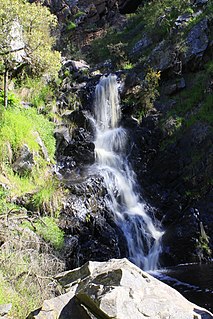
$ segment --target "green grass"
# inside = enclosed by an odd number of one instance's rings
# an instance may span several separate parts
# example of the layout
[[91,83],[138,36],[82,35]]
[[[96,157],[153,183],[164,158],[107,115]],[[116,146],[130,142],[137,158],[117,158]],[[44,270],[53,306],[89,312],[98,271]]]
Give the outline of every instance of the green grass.
[[55,140],[53,134],[54,124],[46,119],[43,115],[37,113],[36,109],[32,108],[26,109],[16,106],[16,107],[5,109],[7,110],[2,110],[0,128],[0,146],[3,151],[5,143],[9,143],[15,155],[22,145],[27,144],[30,149],[38,152],[40,148],[37,139],[35,132],[37,132],[43,141],[47,149],[50,160],[54,160],[55,144]]
[[[44,79],[38,78],[34,78],[26,77],[24,81],[23,80],[16,89],[16,91],[21,100],[31,104],[41,113],[46,115],[47,116],[52,113],[56,103],[54,95],[54,91],[53,86],[49,83],[47,83]],[[57,78],[56,81],[58,80]]]
[[172,110],[168,112],[167,117],[172,116],[176,118],[180,117],[183,118],[183,123],[188,127],[195,123],[197,120],[203,121],[213,126],[213,95],[210,88],[209,92],[208,89],[213,72],[213,62],[211,61],[205,65],[204,70],[196,74],[191,74],[191,77],[189,87],[177,94],[175,98],[177,102],[175,106]]
[[41,218],[41,221],[36,222],[35,225],[37,234],[39,234],[43,239],[51,244],[56,250],[60,250],[63,246],[64,242],[64,234],[63,232],[58,226],[55,219],[51,217],[46,217],[48,216]]
[[[48,299],[54,296],[52,289],[53,280],[52,276],[63,269],[63,263],[51,254],[49,254],[46,246],[42,246],[42,239],[28,228],[21,228],[19,223],[13,221],[13,227],[5,228],[3,234],[6,234],[4,245],[0,247],[0,304],[8,303],[12,303],[12,308],[8,315],[8,318],[19,319],[26,318],[29,313],[39,307],[44,299]],[[3,226],[1,222],[1,230]],[[51,231],[55,231],[54,227]],[[57,235],[57,228],[56,230],[56,237]]]
[[[2,188],[0,195],[0,208],[3,213],[11,208],[10,199],[11,198],[24,195],[26,193],[37,193],[36,208],[37,208],[39,197],[40,205],[47,205],[48,201],[54,204],[49,206],[51,215],[55,213],[52,210],[59,208],[57,193],[58,191],[56,187],[53,187],[53,182],[50,178],[50,165],[54,163],[55,145],[55,140],[53,136],[54,124],[47,119],[44,115],[38,113],[36,109],[31,107],[25,109],[16,103],[12,108],[12,106],[5,109],[1,105],[0,140],[0,181],[8,187],[7,195]],[[28,147],[33,155],[34,163],[32,167],[32,171],[23,176],[21,176],[13,171],[12,164],[19,155],[20,150],[25,143]],[[48,153],[48,158],[45,158],[38,140],[38,134],[44,144]]]
[[35,233],[41,237],[48,243],[56,250],[59,250],[63,248],[64,242],[64,232],[58,227],[56,219],[52,217],[46,216],[44,216],[37,220],[32,224],[28,222],[27,221],[23,223],[23,227],[25,228],[27,227],[33,231],[35,231]]

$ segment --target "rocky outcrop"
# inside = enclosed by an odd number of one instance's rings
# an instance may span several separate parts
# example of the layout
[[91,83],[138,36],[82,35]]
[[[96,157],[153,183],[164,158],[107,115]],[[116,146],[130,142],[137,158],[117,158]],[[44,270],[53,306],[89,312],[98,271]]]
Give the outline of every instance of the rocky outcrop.
[[[131,136],[132,146],[129,151],[132,164],[143,189],[144,196],[157,208],[156,213],[166,231],[162,241],[163,245],[163,252],[161,256],[161,264],[168,265],[174,265],[180,263],[204,261],[210,260],[213,246],[213,239],[211,234],[212,222],[212,200],[208,201],[212,195],[212,188],[208,181],[213,172],[212,159],[212,135],[210,126],[199,121],[184,131],[184,134],[179,134],[177,140],[167,145],[162,148],[162,144],[165,140],[165,134],[170,134],[163,131],[161,121],[162,117],[159,112],[153,111],[150,115],[143,119],[142,124],[137,126],[132,122],[131,127],[128,120],[124,121],[124,125],[128,128]],[[207,236],[206,241],[202,243],[201,224],[203,224]],[[176,123],[169,122],[167,129],[171,132]]]
[[[80,10],[84,9],[87,16],[90,20],[90,22],[97,22],[103,16],[107,16],[108,14],[112,14],[113,10],[115,11],[119,10],[122,14],[135,12],[138,7],[144,0],[135,0],[133,4],[130,0],[94,0],[90,2],[83,0],[74,1],[62,0],[58,1],[54,0],[44,0],[44,4],[50,8],[53,13],[59,16],[62,14],[66,17],[74,15],[79,8]],[[30,2],[34,2],[36,0],[30,0]]]
[[22,176],[29,174],[32,170],[32,168],[34,164],[33,154],[30,151],[28,146],[26,145],[22,145],[24,146],[20,149],[19,154],[16,160],[13,164],[12,166],[14,171]]
[[70,318],[81,319],[107,319],[111,318],[122,319],[143,319],[147,318],[154,319],[161,319],[166,318],[177,319],[199,319],[203,318],[208,319],[212,319],[212,314],[206,310],[195,305],[189,302],[174,289],[159,281],[141,270],[126,259],[112,260],[108,262],[89,262],[80,268],[60,274],[56,278],[65,288],[67,292],[59,297],[45,301],[41,309],[28,317],[28,319],[57,319],[62,318],[66,319]]
[[66,168],[66,173],[63,177],[63,181],[67,186],[69,193],[64,204],[64,207],[61,213],[60,226],[64,231],[66,235],[65,237],[64,256],[66,263],[67,269],[72,269],[81,265],[89,260],[104,261],[110,258],[120,258],[126,256],[127,251],[125,239],[121,231],[117,226],[114,221],[112,213],[107,205],[107,191],[103,182],[103,178],[97,175],[88,176],[88,171],[82,172],[81,175],[73,172],[69,173]]

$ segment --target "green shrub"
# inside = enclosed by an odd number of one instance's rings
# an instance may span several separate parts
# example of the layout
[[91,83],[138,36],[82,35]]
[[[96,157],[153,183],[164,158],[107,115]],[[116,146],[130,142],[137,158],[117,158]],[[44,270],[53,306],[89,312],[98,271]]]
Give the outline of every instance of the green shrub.
[[26,77],[17,91],[18,93],[21,97],[23,101],[31,103],[32,105],[38,109],[39,113],[41,113],[47,115],[51,112],[52,112],[54,107],[56,103],[54,95],[54,91],[52,85],[45,80],[41,78],[34,78]]
[[[18,105],[20,105],[20,100],[17,95],[16,95],[12,92],[8,92],[8,107],[14,107]],[[4,92],[2,91],[0,91],[0,107],[4,107]]]
[[146,75],[144,80],[139,83],[132,88],[126,93],[126,97],[124,101],[126,104],[133,105],[135,109],[134,114],[140,123],[140,120],[141,122],[143,116],[147,114],[149,110],[153,108],[153,104],[159,95],[158,87],[159,87],[160,72],[157,72],[151,68],[148,68]]

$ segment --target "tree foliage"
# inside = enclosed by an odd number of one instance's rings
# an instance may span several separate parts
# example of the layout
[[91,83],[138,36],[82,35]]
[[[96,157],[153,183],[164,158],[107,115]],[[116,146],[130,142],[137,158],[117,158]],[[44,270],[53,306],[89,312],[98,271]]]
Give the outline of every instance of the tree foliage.
[[60,56],[59,52],[52,50],[55,40],[51,35],[52,31],[56,26],[56,20],[55,16],[51,14],[47,8],[36,3],[30,4],[23,0],[1,0],[0,5],[0,62],[3,69],[7,68],[11,71],[21,65],[28,65],[33,73],[40,74],[46,73],[51,76],[55,76],[58,70],[60,61]]

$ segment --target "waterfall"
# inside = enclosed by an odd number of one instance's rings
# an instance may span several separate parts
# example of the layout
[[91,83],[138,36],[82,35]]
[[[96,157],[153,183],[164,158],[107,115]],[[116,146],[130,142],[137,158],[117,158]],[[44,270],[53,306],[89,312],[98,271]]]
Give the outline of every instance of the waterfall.
[[134,174],[129,165],[125,157],[125,150],[127,139],[127,131],[123,128],[118,126],[121,115],[119,101],[119,97],[117,80],[115,75],[111,75],[102,77],[99,83],[96,87],[95,96],[95,105],[96,131],[95,148],[97,165],[100,172],[104,179],[109,194],[108,205],[113,214],[115,222],[123,232],[127,242],[128,248],[128,258],[136,265],[145,270],[152,270],[157,269],[158,259],[161,249],[160,243],[163,232],[155,227],[153,220],[146,211],[146,204],[140,199],[139,194],[135,191],[136,185]]

